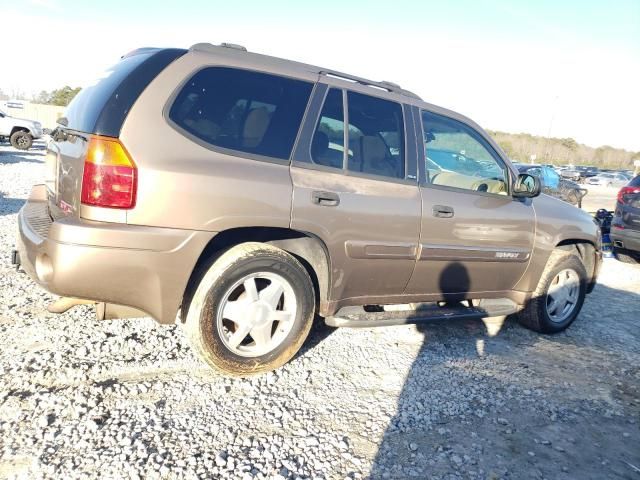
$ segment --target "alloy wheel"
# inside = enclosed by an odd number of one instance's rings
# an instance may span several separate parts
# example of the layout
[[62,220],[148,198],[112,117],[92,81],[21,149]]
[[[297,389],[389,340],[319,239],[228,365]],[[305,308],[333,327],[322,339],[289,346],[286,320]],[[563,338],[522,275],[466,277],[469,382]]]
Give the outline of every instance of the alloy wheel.
[[264,355],[276,349],[285,339],[294,325],[297,311],[297,302],[293,288],[287,280],[278,274],[267,272],[251,273],[242,278],[226,291],[219,306],[216,322],[216,327],[225,347],[237,355],[245,357],[256,357]]

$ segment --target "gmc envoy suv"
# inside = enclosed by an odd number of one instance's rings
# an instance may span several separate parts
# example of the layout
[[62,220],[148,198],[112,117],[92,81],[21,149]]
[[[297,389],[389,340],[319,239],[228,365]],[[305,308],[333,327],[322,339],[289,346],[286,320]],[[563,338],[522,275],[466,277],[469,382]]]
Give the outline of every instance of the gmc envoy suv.
[[347,74],[249,52],[237,45],[196,44],[187,50],[146,48],[132,51],[72,101],[47,147],[48,178],[35,187],[19,215],[19,234],[13,258],[39,285],[60,296],[96,302],[99,319],[150,316],[162,324],[178,322],[186,329],[195,349],[209,365],[231,375],[248,375],[277,368],[293,357],[305,340],[317,314],[330,326],[367,327],[435,320],[516,315],[522,324],[538,332],[553,333],[567,328],[579,314],[586,295],[593,289],[601,261],[600,231],[587,213],[541,193],[539,179],[516,170],[496,143],[476,124],[460,114],[429,104],[392,82],[375,82]]

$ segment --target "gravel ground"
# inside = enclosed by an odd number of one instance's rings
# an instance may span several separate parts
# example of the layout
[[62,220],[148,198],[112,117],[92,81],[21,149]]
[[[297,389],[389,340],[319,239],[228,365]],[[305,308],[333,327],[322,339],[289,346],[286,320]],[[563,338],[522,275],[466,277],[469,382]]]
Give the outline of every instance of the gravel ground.
[[179,327],[157,325],[149,319],[96,322],[90,308],[83,305],[57,317],[44,310],[53,297],[10,267],[9,251],[14,243],[16,214],[33,184],[41,181],[44,171],[42,150],[19,153],[0,145],[0,464],[0,478],[394,478],[546,478],[551,479],[640,478],[640,268],[606,259],[599,285],[587,300],[582,314],[566,333],[546,337],[525,330],[514,323],[458,321],[425,325],[356,330],[316,327],[301,354],[277,372],[249,379],[226,379],[211,372],[195,358]]
[[583,184],[581,188],[586,188],[588,191],[587,195],[583,198],[582,207],[585,210],[589,212],[595,212],[599,209],[603,208],[609,210],[614,210],[615,208],[617,194],[621,187],[612,187],[598,186]]

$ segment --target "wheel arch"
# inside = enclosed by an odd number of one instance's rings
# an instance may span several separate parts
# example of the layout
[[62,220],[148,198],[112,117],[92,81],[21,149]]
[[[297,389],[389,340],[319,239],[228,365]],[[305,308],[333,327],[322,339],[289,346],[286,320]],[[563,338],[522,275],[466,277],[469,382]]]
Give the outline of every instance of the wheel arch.
[[598,256],[597,247],[590,241],[582,239],[566,239],[557,243],[555,248],[558,249],[576,253],[583,263],[589,279],[587,286],[587,293],[591,292],[595,286],[599,263]]
[[29,128],[22,126],[14,126],[11,131],[9,135],[10,136],[19,131],[22,131],[32,134]]
[[239,244],[247,242],[258,242],[272,245],[288,252],[301,262],[309,274],[314,285],[317,303],[321,315],[328,311],[328,301],[330,282],[330,259],[327,247],[321,239],[310,233],[286,228],[272,227],[239,227],[222,231],[214,236],[205,247],[198,258],[192,271],[182,296],[181,309],[181,321],[185,319],[191,299],[200,281],[210,266],[222,253]]

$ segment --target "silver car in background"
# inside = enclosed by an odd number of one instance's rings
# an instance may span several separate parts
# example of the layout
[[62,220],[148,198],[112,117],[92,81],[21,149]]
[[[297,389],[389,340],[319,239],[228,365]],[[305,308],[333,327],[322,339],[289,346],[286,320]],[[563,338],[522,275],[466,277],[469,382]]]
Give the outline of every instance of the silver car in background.
[[622,173],[617,172],[604,172],[592,177],[591,177],[586,180],[589,185],[610,186],[620,186],[624,185],[630,181],[630,178],[626,175]]

